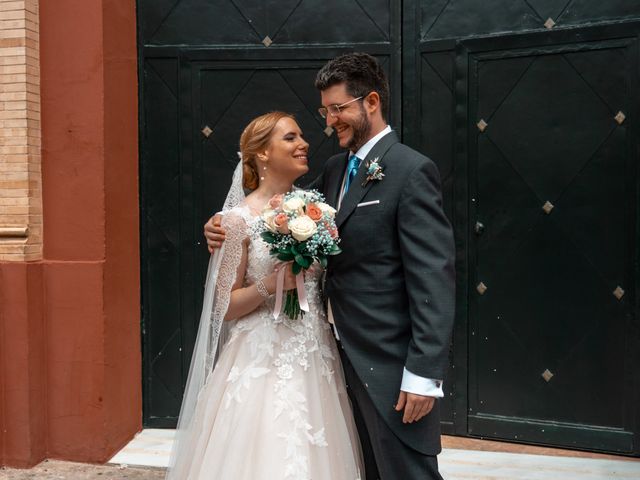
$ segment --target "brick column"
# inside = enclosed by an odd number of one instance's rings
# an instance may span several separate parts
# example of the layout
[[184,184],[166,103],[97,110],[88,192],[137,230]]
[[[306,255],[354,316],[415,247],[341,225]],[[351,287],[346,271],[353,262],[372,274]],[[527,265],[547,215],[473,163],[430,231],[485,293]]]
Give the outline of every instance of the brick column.
[[141,428],[141,380],[139,257],[137,109],[137,73],[135,0],[52,0],[38,4],[36,0],[0,0],[0,465],[27,467],[47,458],[92,462],[105,462]]
[[38,0],[0,0],[0,260],[19,261],[38,260],[42,258],[42,194],[41,165],[40,94],[39,35]]
[[46,450],[46,417],[45,357],[42,273],[41,264],[33,261],[42,259],[42,190],[41,167],[39,26],[38,0],[0,0],[0,465],[6,463],[18,466],[29,466],[44,458]]

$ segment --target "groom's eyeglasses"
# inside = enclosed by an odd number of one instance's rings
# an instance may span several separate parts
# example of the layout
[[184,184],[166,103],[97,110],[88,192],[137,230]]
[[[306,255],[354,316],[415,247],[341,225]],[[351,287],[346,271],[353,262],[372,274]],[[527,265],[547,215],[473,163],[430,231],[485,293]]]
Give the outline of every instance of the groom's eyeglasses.
[[339,105],[330,105],[326,107],[322,107],[318,108],[318,112],[323,119],[327,119],[327,115],[331,115],[332,117],[336,117],[340,114],[342,109],[350,104],[363,98],[363,96],[360,96],[344,103]]

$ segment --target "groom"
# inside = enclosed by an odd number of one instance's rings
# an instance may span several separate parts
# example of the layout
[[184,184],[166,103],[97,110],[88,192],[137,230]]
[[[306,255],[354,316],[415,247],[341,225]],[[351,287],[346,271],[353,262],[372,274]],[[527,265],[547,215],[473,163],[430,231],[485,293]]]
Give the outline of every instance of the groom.
[[[342,254],[331,258],[326,273],[325,291],[327,295],[329,318],[336,330],[346,379],[365,458],[367,480],[407,480],[440,479],[436,455],[441,451],[440,438],[439,398],[443,396],[442,379],[447,368],[449,345],[454,315],[454,247],[451,226],[443,211],[438,169],[431,160],[401,143],[386,122],[390,90],[385,74],[376,59],[365,53],[349,53],[331,60],[318,72],[315,83],[321,94],[322,106],[319,111],[336,133],[341,147],[349,151],[329,158],[322,174],[311,186],[322,191],[328,202],[338,207],[336,223],[340,233]],[[211,219],[204,227],[209,247],[218,247],[224,233]]]

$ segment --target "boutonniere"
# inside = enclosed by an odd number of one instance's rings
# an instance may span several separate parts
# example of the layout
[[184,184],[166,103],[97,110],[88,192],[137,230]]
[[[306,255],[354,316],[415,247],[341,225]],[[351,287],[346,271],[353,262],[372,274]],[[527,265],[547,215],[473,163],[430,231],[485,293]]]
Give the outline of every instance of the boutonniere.
[[362,187],[366,186],[369,182],[374,180],[381,181],[385,175],[383,172],[384,168],[383,166],[379,164],[379,157],[377,157],[372,160],[367,162],[366,166],[367,172],[366,170],[367,176],[362,184]]

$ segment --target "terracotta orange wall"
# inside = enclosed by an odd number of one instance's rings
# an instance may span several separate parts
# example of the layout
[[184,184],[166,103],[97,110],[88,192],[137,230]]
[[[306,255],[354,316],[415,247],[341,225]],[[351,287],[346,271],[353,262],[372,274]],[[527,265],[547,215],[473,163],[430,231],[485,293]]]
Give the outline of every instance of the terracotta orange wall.
[[[137,62],[134,0],[57,0],[40,2],[40,36],[43,160],[44,259],[40,262],[16,264],[0,263],[0,397],[0,422],[4,422],[6,433],[0,437],[0,464],[30,466],[46,457],[99,463],[108,459],[141,428],[141,380],[137,118]],[[28,380],[18,378],[28,370]]]
[[140,261],[138,175],[138,98],[135,0],[103,0],[104,101],[106,106],[104,115],[105,175],[105,201],[106,259],[104,277],[105,355],[110,361],[105,366],[105,386],[110,394],[105,397],[105,411],[107,449],[111,455],[114,446],[121,447],[132,437],[132,433],[141,429],[142,407],[140,296]]
[[77,0],[57,0],[53,2],[41,2],[40,10],[41,38],[41,74],[43,157],[43,176],[47,176],[43,191],[47,217],[44,227],[46,239],[44,254],[46,259],[64,261],[103,261],[105,256],[104,221],[104,157],[103,118],[104,98],[101,2]]
[[42,265],[38,263],[0,263],[0,433],[0,464],[4,463],[21,467],[29,466],[43,457],[46,451],[46,380],[44,338],[44,315],[42,299],[43,284],[42,279]]
[[104,70],[102,40],[102,11],[100,2],[88,2],[80,0],[59,0],[55,2],[41,2],[40,11],[41,38],[41,80],[43,156],[43,208],[44,220],[45,292],[47,311],[48,455],[56,457],[69,457],[80,460],[91,459],[94,449],[102,449],[101,425],[105,422],[102,400],[104,376],[101,364],[104,357],[102,280],[105,259],[104,172]]

